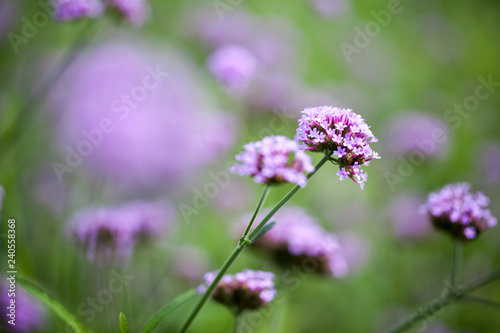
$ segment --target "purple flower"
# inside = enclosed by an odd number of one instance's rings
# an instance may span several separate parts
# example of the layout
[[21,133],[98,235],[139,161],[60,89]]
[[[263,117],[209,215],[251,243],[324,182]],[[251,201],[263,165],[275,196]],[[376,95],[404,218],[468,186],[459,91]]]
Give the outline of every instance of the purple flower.
[[142,25],[146,20],[150,14],[150,8],[146,0],[108,0],[108,6],[117,10],[122,14],[125,19],[134,25]]
[[[247,269],[234,275],[228,274],[224,275],[211,295],[212,299],[230,308],[234,312],[238,314],[246,310],[255,310],[265,306],[274,299],[277,293],[274,287],[274,274],[269,272],[249,270]],[[198,291],[202,293],[206,292],[207,288],[215,279],[217,272],[209,272],[204,275],[205,283],[198,287]]]
[[[17,283],[16,288],[15,297],[9,297],[8,294],[9,286],[5,283],[6,279],[2,277],[2,284],[0,287],[0,306],[3,310],[0,320],[0,329],[2,332],[25,333],[37,332],[42,331],[46,315],[46,310],[42,304]],[[15,300],[15,326],[8,323],[11,319],[7,314],[9,310],[6,308],[11,305],[10,300]]]
[[311,163],[311,158],[300,149],[296,142],[283,136],[269,136],[259,141],[246,144],[243,151],[236,156],[236,160],[241,163],[235,164],[230,170],[242,176],[251,176],[257,184],[279,184],[285,182],[294,183],[303,187],[306,183],[307,179],[303,172],[312,172],[314,168]]
[[133,38],[129,42],[116,41],[105,44],[82,53],[67,70],[51,93],[51,106],[58,121],[55,130],[55,140],[61,153],[58,162],[65,165],[55,170],[59,178],[66,179],[71,172],[81,168],[100,181],[108,181],[119,191],[126,191],[135,193],[168,189],[172,192],[180,183],[184,187],[204,167],[216,161],[234,142],[236,122],[231,116],[219,111],[217,105],[212,105],[188,57],[170,48],[155,51]]
[[66,235],[75,242],[77,246],[81,248],[89,261],[99,266],[105,266],[112,263],[123,266],[132,255],[134,248],[139,241],[158,237],[173,220],[174,213],[172,208],[144,202],[137,201],[123,204],[117,207],[89,208],[74,214],[67,222]]
[[469,192],[470,186],[468,183],[457,183],[453,184],[449,184],[439,190],[429,194],[427,202],[422,207],[422,212],[426,214],[436,228],[449,233],[454,237],[466,241],[474,239],[482,232],[496,225],[497,219],[491,215],[490,210],[486,208],[489,204],[489,199],[482,192],[472,193]]
[[[273,220],[276,221],[276,225],[262,237],[255,242],[255,247],[262,249],[270,253],[277,263],[285,267],[293,266],[297,266],[310,273],[315,273],[323,275],[330,275],[336,277],[343,277],[348,273],[349,268],[342,249],[339,244],[337,237],[333,234],[327,232],[318,224],[316,220],[312,217],[300,207],[285,207],[280,210],[274,215]],[[244,216],[243,220],[247,223],[248,217]],[[265,213],[263,211],[258,218]]]
[[484,180],[486,184],[492,184],[496,185],[500,180],[500,145],[497,143],[489,143],[484,149],[481,154],[481,173],[480,177]]
[[[315,152],[323,152],[329,156],[333,153],[338,159],[338,163],[341,170],[338,174],[342,181],[345,177],[347,172],[350,178],[361,186],[362,190],[367,177],[361,169],[361,165],[367,165],[371,160],[380,158],[376,152],[372,151],[370,144],[378,141],[373,135],[369,127],[361,116],[355,113],[351,110],[328,106],[320,106],[322,107],[306,108],[302,113],[302,117],[299,121],[299,126],[297,129],[296,140],[302,143],[305,149]],[[317,141],[318,131],[325,135],[325,139],[321,141]]]
[[210,57],[208,61],[208,68],[217,79],[231,92],[239,92],[243,91],[254,77],[257,66],[257,61],[253,54],[246,49],[242,47],[234,45],[229,45],[221,48],[214,52]]
[[402,193],[390,201],[389,206],[389,217],[392,222],[395,233],[398,237],[403,239],[412,238],[418,238],[427,235],[430,229],[430,226],[426,217],[418,213],[421,206],[424,201],[424,199],[414,194],[406,193]]
[[55,16],[58,20],[65,21],[73,20],[86,17],[93,18],[100,16],[104,11],[104,4],[99,0],[54,0],[55,10]]
[[446,152],[448,146],[449,126],[440,119],[434,115],[416,112],[409,112],[394,118],[388,129],[386,140],[388,144],[389,151],[393,154],[409,154],[413,152],[423,152],[426,157],[439,156]]

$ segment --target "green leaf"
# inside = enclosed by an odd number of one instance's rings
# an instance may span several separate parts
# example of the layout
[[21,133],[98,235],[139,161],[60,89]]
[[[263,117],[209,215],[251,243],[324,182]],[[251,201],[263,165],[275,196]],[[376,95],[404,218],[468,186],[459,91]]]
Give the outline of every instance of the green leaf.
[[183,304],[195,295],[196,291],[192,289],[179,296],[159,310],[146,324],[142,332],[145,333],[151,332],[163,319],[167,315]]
[[273,228],[276,223],[275,221],[267,223],[262,229],[256,233],[255,234],[255,230],[250,234],[250,238],[252,242],[253,242],[260,238],[272,228]]
[[18,276],[17,281],[29,292],[38,299],[63,320],[74,332],[79,333],[91,333],[92,331],[84,326],[83,324],[62,305],[57,301],[40,288],[28,280]]
[[129,333],[129,328],[126,317],[125,316],[123,313],[124,312],[120,312],[119,318],[120,332],[123,333]]

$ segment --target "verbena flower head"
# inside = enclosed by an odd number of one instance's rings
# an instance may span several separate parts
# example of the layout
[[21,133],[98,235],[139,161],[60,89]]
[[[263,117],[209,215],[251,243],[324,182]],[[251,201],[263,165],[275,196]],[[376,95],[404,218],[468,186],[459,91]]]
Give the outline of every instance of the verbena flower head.
[[362,165],[367,165],[371,160],[380,158],[377,153],[371,149],[370,144],[378,141],[374,136],[362,117],[351,110],[328,106],[320,106],[322,107],[306,108],[302,113],[302,117],[299,121],[299,125],[296,136],[296,140],[302,143],[305,150],[316,152],[323,152],[328,155],[333,154],[337,158],[340,169],[337,173],[341,180],[350,178],[364,188],[364,184],[368,177],[361,168]]
[[[326,232],[317,222],[317,221],[300,207],[285,207],[276,213],[272,219],[277,222],[274,227],[255,242],[255,247],[260,248],[270,253],[275,262],[284,267],[297,266],[309,273],[339,277],[345,276],[349,270],[348,264],[337,238],[334,234]],[[246,215],[243,220],[248,221]]]
[[63,21],[75,20],[76,19],[88,17],[90,18],[94,18],[101,15],[104,10],[104,4],[99,0],[54,0],[55,11],[55,15],[56,19]]
[[[0,305],[3,311],[2,315],[0,318],[0,331],[4,332],[23,333],[42,332],[47,313],[45,307],[34,297],[18,284],[15,287],[15,297],[9,297],[9,291],[10,287],[6,278],[2,277],[2,283],[0,286]],[[6,315],[11,312],[7,307],[11,306],[10,300],[15,300],[15,326],[7,322],[12,319]]]
[[217,79],[231,92],[239,92],[245,89],[253,78],[257,67],[257,60],[251,52],[242,47],[234,45],[229,45],[221,48],[214,52],[210,57],[208,61],[208,68]]
[[124,204],[118,207],[88,208],[73,215],[67,223],[67,236],[74,241],[78,247],[82,249],[89,261],[99,266],[104,266],[112,263],[123,266],[132,255],[134,248],[139,241],[152,239],[160,235],[173,218],[173,212],[172,208],[157,205],[150,203],[137,201]]
[[134,25],[141,25],[145,22],[148,17],[150,13],[150,8],[146,0],[108,0],[108,5],[112,8],[116,9],[127,21]]
[[[230,308],[233,313],[239,314],[246,310],[256,310],[270,303],[275,297],[277,293],[274,287],[274,274],[262,271],[256,271],[247,269],[234,275],[228,274],[224,275],[211,295],[212,299]],[[206,292],[207,288],[215,279],[217,272],[209,272],[204,275],[205,283],[198,287],[198,291],[202,293]]]
[[422,212],[428,215],[432,223],[436,228],[450,233],[454,237],[466,241],[472,240],[476,238],[484,231],[496,225],[498,221],[487,208],[490,199],[481,192],[473,193],[469,192],[470,186],[468,183],[456,183],[454,184],[449,184],[437,191],[430,193],[427,201],[422,207]]
[[311,158],[301,150],[297,143],[284,136],[269,136],[259,141],[246,144],[243,151],[235,157],[238,162],[230,170],[242,176],[249,176],[253,178],[256,183],[265,184],[279,184],[285,182],[294,183],[302,186],[306,185],[307,179],[303,172],[312,172],[314,168],[311,163]]

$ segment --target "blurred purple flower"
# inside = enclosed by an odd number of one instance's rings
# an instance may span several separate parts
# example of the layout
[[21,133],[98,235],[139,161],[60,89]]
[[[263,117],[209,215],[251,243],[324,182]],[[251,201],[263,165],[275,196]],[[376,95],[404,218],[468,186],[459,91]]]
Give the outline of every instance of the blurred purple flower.
[[491,215],[490,210],[486,208],[489,204],[489,198],[485,196],[482,192],[469,193],[470,185],[467,183],[456,183],[454,184],[449,184],[437,191],[430,193],[427,202],[421,207],[421,212],[427,215],[436,228],[449,233],[454,237],[467,241],[477,238],[479,234],[497,224],[497,219]]
[[252,53],[242,47],[234,45],[228,45],[219,49],[212,54],[208,60],[208,68],[212,73],[225,87],[228,91],[238,93],[243,91],[251,81],[255,75],[257,65],[257,61]]
[[415,238],[422,237],[428,234],[430,230],[430,226],[426,217],[419,213],[419,210],[425,200],[422,198],[416,195],[408,193],[403,193],[392,199],[389,204],[389,216],[392,222],[395,233],[398,237],[403,239],[410,238]]
[[310,172],[314,170],[309,156],[299,149],[297,143],[284,136],[269,136],[259,141],[246,144],[243,151],[236,156],[237,162],[230,170],[242,176],[251,176],[257,184],[279,184],[285,182],[294,183],[303,187],[306,185],[307,179],[303,172]]
[[349,0],[310,0],[310,2],[316,11],[324,17],[327,18],[338,17],[345,14],[349,13],[351,9]]
[[74,214],[66,223],[66,233],[68,238],[76,243],[82,250],[89,261],[101,267],[112,263],[123,266],[132,255],[135,247],[141,240],[149,240],[160,236],[163,231],[171,224],[175,214],[173,208],[167,206],[137,201],[124,204],[117,207],[89,208]]
[[146,20],[150,14],[150,8],[146,0],[108,0],[108,6],[115,9],[119,11],[127,21],[134,25],[142,25]]
[[349,274],[362,268],[366,264],[368,260],[371,247],[370,241],[360,234],[353,232],[342,232],[338,234],[338,241],[343,255],[347,263],[349,270]]
[[410,112],[393,118],[388,130],[386,137],[386,141],[388,146],[389,152],[393,154],[408,154],[417,151],[422,151],[428,157],[439,156],[445,153],[448,147],[448,142],[446,139],[449,135],[449,126],[440,119],[430,114],[415,112]]
[[[2,309],[2,315],[0,321],[0,328],[2,332],[23,333],[38,332],[42,330],[46,316],[46,310],[41,303],[21,286],[16,283],[15,297],[9,297],[9,286],[5,281],[9,281],[2,277],[2,283],[0,287],[1,296],[0,297],[0,305]],[[11,319],[7,314],[11,311],[7,308],[11,305],[10,300],[15,300],[15,326],[8,323]]]
[[215,110],[199,83],[191,64],[186,56],[169,49],[156,52],[136,41],[127,43],[113,42],[93,49],[80,56],[68,69],[51,93],[51,104],[58,117],[57,140],[64,157],[63,163],[67,168],[55,170],[60,178],[82,164],[100,181],[109,179],[120,189],[137,191],[171,188],[175,185],[187,182],[203,167],[217,160],[233,143],[235,123],[234,119]]
[[204,250],[200,248],[194,246],[188,245],[183,245],[176,247],[175,251],[173,267],[174,272],[184,278],[190,280],[194,280],[198,279],[208,270],[209,262],[208,256]]
[[337,173],[341,180],[349,178],[360,185],[362,190],[367,179],[367,175],[363,173],[361,166],[366,165],[373,159],[381,158],[371,149],[370,144],[378,141],[372,133],[369,126],[367,125],[362,117],[351,110],[328,106],[320,106],[322,107],[306,108],[302,113],[302,117],[299,121],[299,125],[296,132],[296,140],[302,143],[305,149],[315,152],[323,152],[329,156],[333,153],[333,155],[338,157],[338,161],[340,170]]
[[[273,221],[276,221],[276,225],[262,237],[256,241],[255,246],[269,252],[278,264],[285,267],[294,266],[298,266],[309,272],[313,272],[323,275],[330,275],[336,277],[343,277],[349,272],[349,267],[341,247],[336,236],[334,234],[326,232],[309,214],[299,207],[285,207],[278,211],[273,217]],[[247,224],[249,217],[245,215],[242,220]],[[260,214],[257,220],[261,219],[267,211]]]
[[[211,296],[215,301],[223,304],[228,307],[237,314],[239,314],[246,310],[255,310],[265,306],[273,300],[277,293],[274,287],[274,274],[262,271],[256,271],[247,269],[234,275],[228,274],[224,275],[213,292]],[[204,277],[205,283],[198,287],[198,291],[202,293],[206,292],[207,288],[214,280],[218,271],[206,273]]]
[[486,184],[498,183],[500,180],[500,145],[495,143],[495,144],[492,143],[487,145],[484,149],[481,155],[481,179],[483,179]]
[[86,17],[93,18],[97,17],[103,14],[104,10],[104,4],[99,0],[54,0],[54,5],[56,10],[55,14],[55,18],[62,21],[66,21],[73,20]]

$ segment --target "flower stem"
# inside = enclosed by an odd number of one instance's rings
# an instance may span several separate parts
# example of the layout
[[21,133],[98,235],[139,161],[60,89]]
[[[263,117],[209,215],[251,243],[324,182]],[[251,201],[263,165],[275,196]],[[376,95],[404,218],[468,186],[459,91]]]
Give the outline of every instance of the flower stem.
[[248,235],[255,220],[259,212],[269,193],[270,189],[270,185],[266,185],[262,193],[256,208],[251,219],[246,228],[242,236],[242,238],[244,238]]
[[458,287],[461,282],[461,270],[462,262],[463,248],[463,244],[461,240],[460,239],[456,239],[454,243],[453,254],[453,259],[451,273],[451,277],[450,281],[452,286],[456,288],[457,287]]
[[241,315],[235,315],[234,318],[234,320],[233,333],[237,333],[239,332],[240,324]]
[[[203,307],[221,279],[239,255],[250,243],[245,243],[245,237],[242,237],[238,243],[238,244],[221,268],[214,280],[200,299],[181,328],[180,333],[186,333],[192,323]],[[293,189],[284,196],[272,210],[259,224],[252,232],[250,235],[250,241],[269,220],[301,187],[297,184]],[[330,157],[324,156],[322,160],[316,165],[315,170],[311,172],[307,175],[307,179],[310,179],[321,167]],[[255,217],[257,214],[257,210],[261,208],[261,203],[259,202],[254,213]],[[262,202],[267,194],[264,193],[261,197]]]
[[[290,190],[272,210],[266,216],[252,232],[250,235],[250,239],[253,239],[265,225],[272,217],[288,200],[294,196],[297,191],[301,188],[298,184]],[[307,179],[310,179],[325,163],[329,160],[329,156],[324,156],[322,160],[316,165],[314,170],[307,175]]]
[[467,300],[467,295],[479,288],[484,286],[500,278],[500,268],[468,284],[462,288],[453,286],[445,291],[444,295],[432,301],[425,307],[420,309],[399,326],[390,331],[390,333],[398,333],[405,332],[419,322],[426,319],[453,302],[462,299]]

